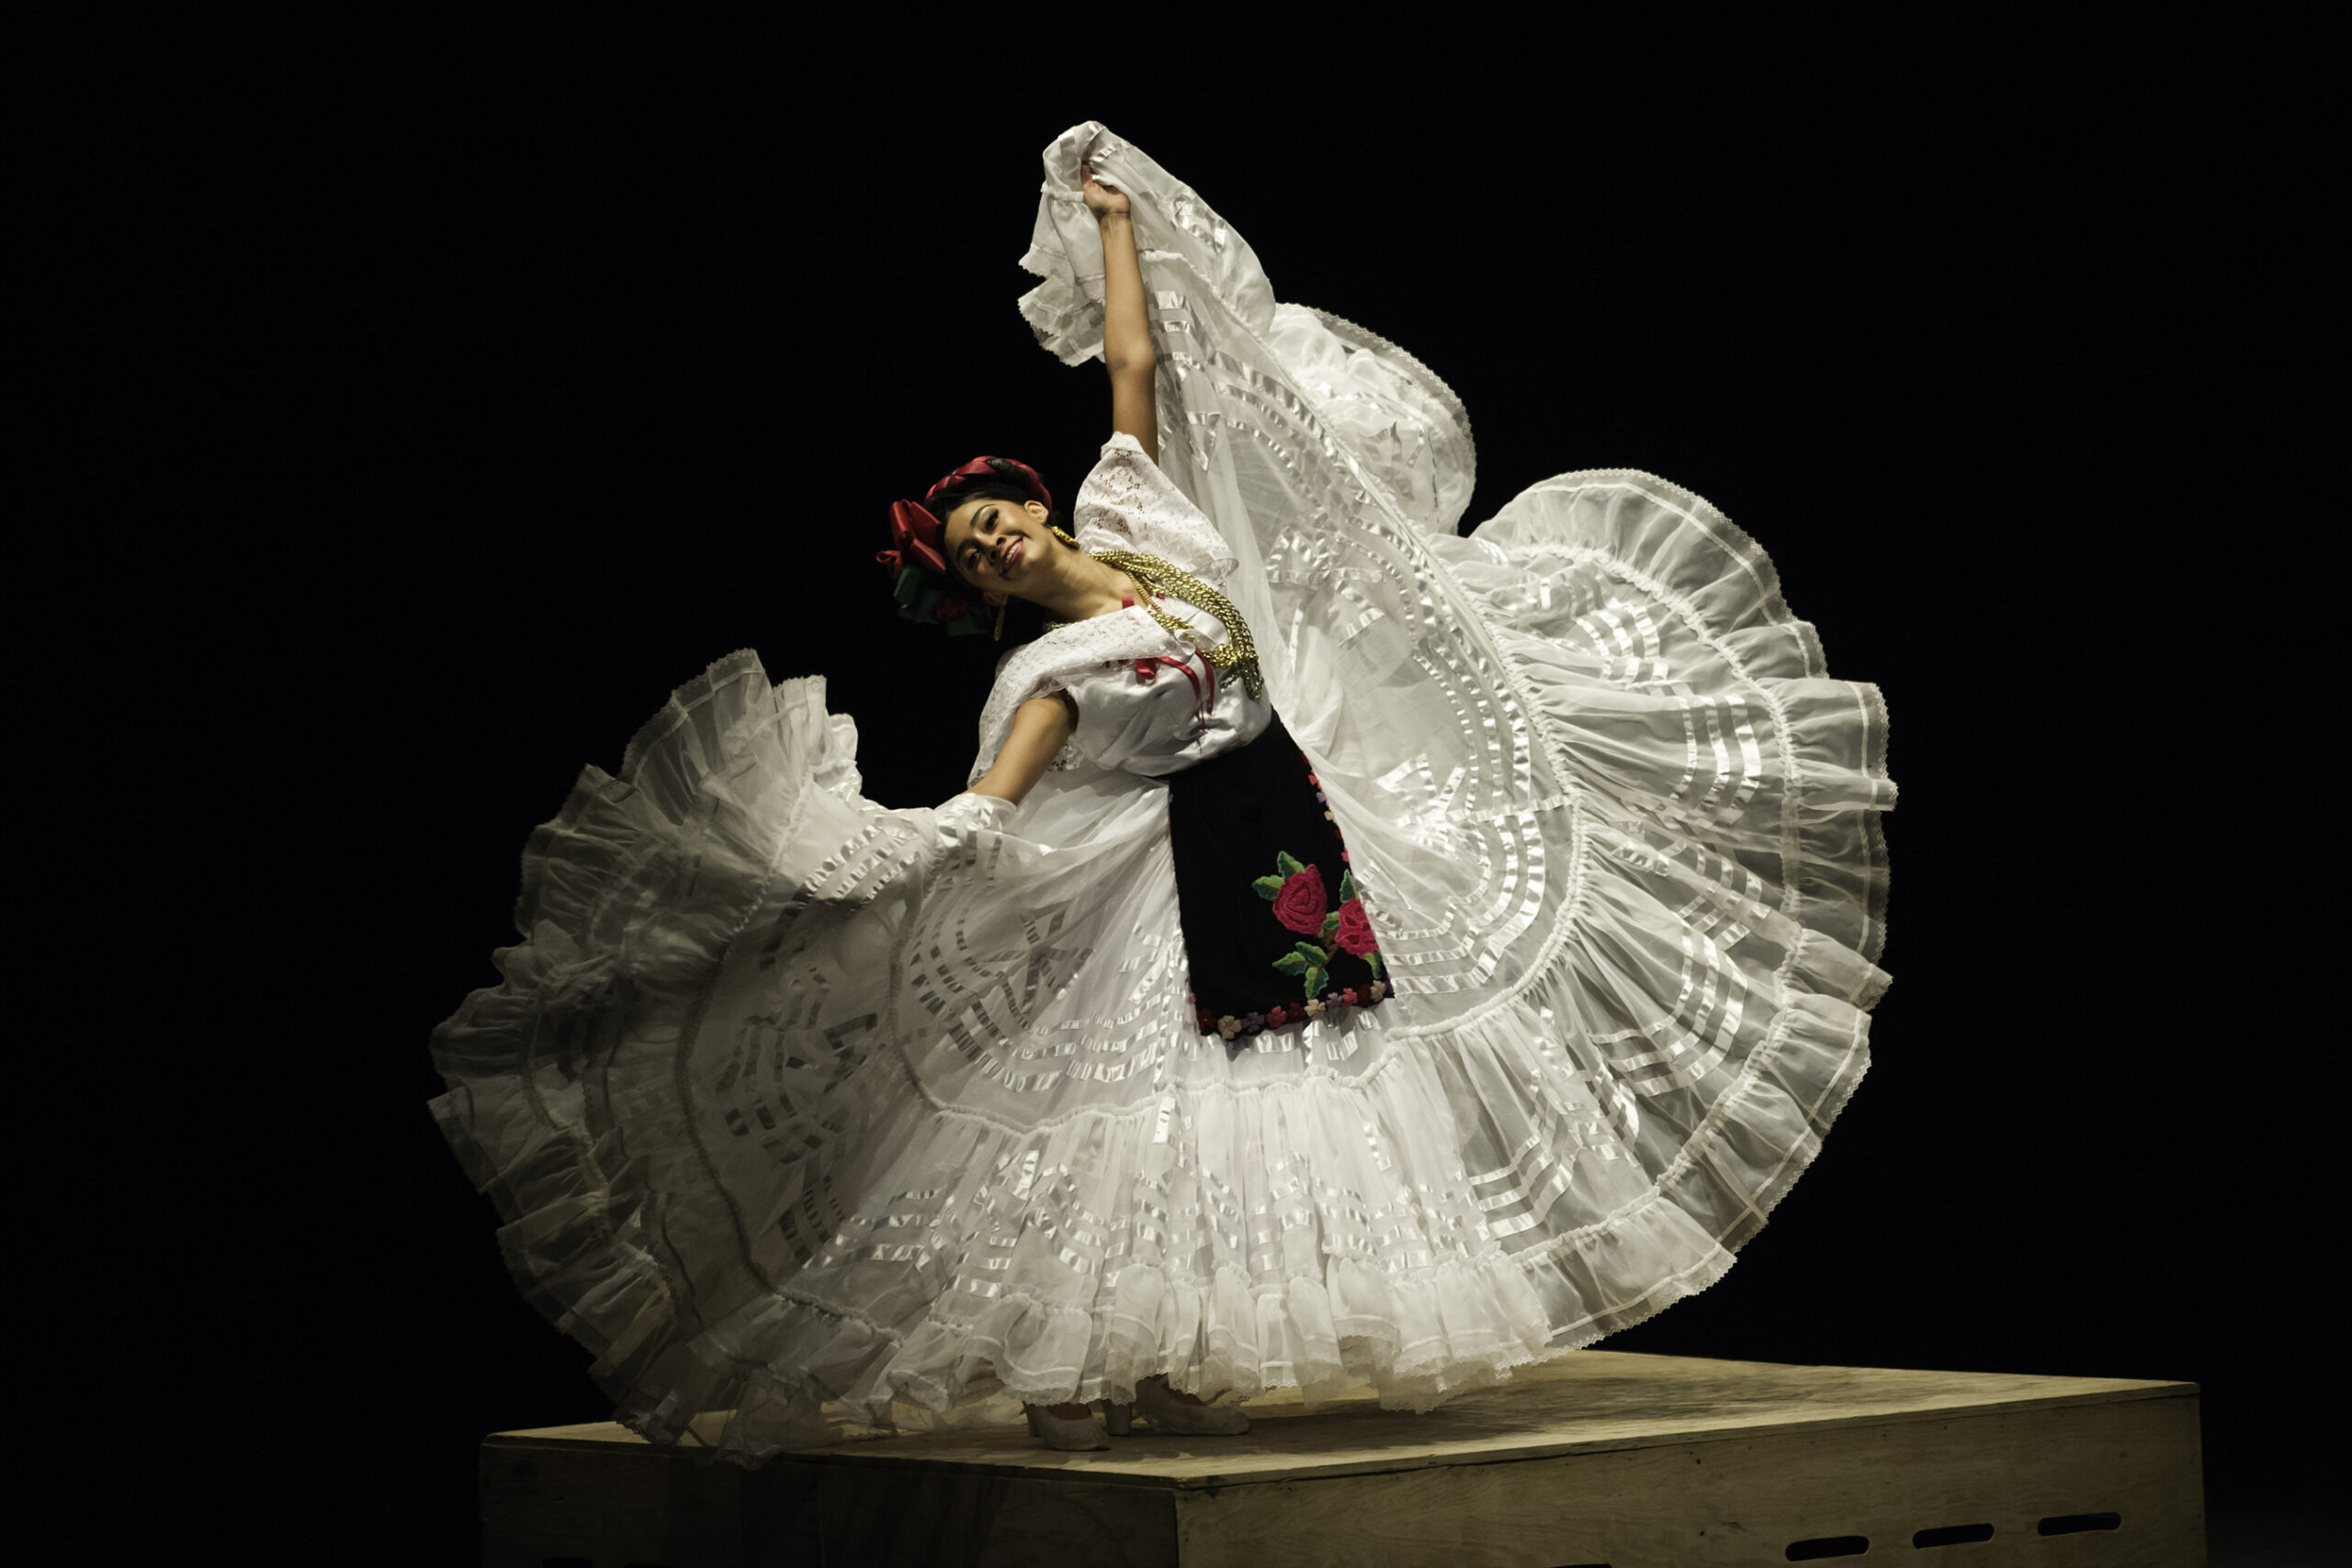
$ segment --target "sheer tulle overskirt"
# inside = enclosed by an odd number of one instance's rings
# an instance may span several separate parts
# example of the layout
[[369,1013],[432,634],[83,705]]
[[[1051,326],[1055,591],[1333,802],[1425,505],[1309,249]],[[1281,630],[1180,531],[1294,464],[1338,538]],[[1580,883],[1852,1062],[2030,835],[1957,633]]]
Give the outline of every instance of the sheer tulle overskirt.
[[523,1288],[598,1356],[596,1373],[638,1429],[748,1461],[828,1437],[843,1418],[903,1426],[1004,1417],[1014,1401],[1121,1396],[1152,1372],[1203,1393],[1374,1383],[1388,1404],[1415,1410],[1632,1324],[1715,1280],[1810,1160],[1867,1065],[1867,1010],[1883,987],[1885,713],[1873,689],[1826,677],[1816,637],[1787,611],[1764,553],[1704,502],[1651,476],[1612,470],[1547,479],[1458,539],[1473,449],[1460,403],[1427,368],[1361,328],[1276,303],[1250,251],[1198,197],[1098,126],[1052,146],[1024,310],[1048,348],[1073,361],[1100,347],[1100,249],[1075,192],[1080,157],[1133,197],[1161,362],[1160,464],[1216,523],[1240,562],[1227,588],[1254,628],[1270,687],[1340,818],[1399,995],[1376,1011],[1267,1036],[1235,1057],[1192,1023],[1159,783],[1083,766],[1053,774],[1017,811],[966,795],[938,810],[888,811],[856,795],[853,732],[810,680],[773,684],[741,654],[681,691],[611,779],[593,770],[526,854],[521,945],[436,1037],[445,1130],[507,1219],[501,1238]]

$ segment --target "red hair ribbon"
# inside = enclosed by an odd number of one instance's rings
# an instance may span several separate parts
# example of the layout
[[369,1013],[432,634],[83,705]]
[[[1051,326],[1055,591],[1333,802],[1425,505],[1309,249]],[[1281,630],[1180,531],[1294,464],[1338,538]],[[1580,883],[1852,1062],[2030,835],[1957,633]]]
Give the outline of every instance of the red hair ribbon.
[[963,479],[980,478],[1008,479],[1013,478],[999,471],[994,465],[1004,464],[1018,471],[1018,480],[1029,492],[1031,498],[1046,507],[1048,512],[1053,510],[1052,498],[1036,472],[1027,465],[1013,459],[983,456],[970,460],[935,482],[926,492],[926,501],[944,488]]
[[913,565],[943,576],[946,572],[942,523],[920,503],[903,501],[892,502],[889,518],[891,546],[876,558],[895,574],[904,565]]

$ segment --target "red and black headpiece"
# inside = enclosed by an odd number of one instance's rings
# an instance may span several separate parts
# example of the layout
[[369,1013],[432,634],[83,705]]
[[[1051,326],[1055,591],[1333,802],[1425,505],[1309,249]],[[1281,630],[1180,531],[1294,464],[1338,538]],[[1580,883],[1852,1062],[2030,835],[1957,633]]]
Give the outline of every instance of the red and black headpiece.
[[992,617],[989,609],[952,576],[945,558],[943,520],[926,505],[943,491],[978,480],[991,480],[1018,488],[1050,511],[1054,502],[1035,470],[1016,460],[986,456],[975,458],[939,479],[926,492],[924,502],[893,502],[889,514],[890,545],[876,557],[891,577],[893,596],[903,618],[943,625],[952,637],[987,631]]

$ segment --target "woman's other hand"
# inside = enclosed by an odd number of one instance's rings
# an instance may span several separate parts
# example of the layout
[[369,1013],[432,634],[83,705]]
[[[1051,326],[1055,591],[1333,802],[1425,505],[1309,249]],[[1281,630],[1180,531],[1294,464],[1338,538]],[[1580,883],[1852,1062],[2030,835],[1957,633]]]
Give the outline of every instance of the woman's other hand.
[[1013,803],[998,796],[967,791],[953,797],[936,809],[935,822],[940,829],[950,834],[977,829],[1001,829],[1005,819],[1013,811]]
[[1125,193],[1101,184],[1095,179],[1090,164],[1081,164],[1082,195],[1088,209],[1100,220],[1114,215],[1125,217],[1130,212],[1129,197]]

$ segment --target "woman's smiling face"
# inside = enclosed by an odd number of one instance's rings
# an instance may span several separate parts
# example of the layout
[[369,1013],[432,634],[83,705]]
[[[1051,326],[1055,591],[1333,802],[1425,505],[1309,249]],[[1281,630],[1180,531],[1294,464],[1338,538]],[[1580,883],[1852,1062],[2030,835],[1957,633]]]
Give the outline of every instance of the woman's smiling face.
[[1020,596],[1044,558],[1057,544],[1047,526],[1048,511],[1041,504],[982,497],[957,505],[943,522],[942,538],[947,561],[969,584],[985,593]]

